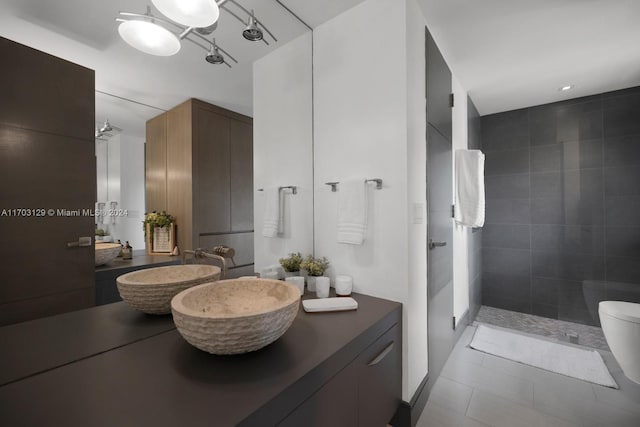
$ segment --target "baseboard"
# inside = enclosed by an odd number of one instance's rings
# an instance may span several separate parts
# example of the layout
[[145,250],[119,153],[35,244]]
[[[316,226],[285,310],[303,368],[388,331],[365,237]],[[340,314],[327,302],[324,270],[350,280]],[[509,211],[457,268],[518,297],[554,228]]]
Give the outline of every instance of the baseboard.
[[410,402],[402,401],[401,402],[391,423],[392,427],[415,427],[419,418],[423,411],[429,395],[429,390],[426,386],[429,381],[429,374],[426,375],[419,385],[416,391],[410,400]]
[[462,317],[461,318],[457,323],[454,333],[453,347],[457,343],[468,324],[469,314],[469,310],[466,310]]

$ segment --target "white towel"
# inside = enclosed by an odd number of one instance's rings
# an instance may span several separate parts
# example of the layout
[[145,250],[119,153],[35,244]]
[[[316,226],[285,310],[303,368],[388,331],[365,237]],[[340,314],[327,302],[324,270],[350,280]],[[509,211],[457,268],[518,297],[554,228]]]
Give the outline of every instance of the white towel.
[[342,243],[356,245],[361,245],[364,240],[364,236],[367,225],[367,190],[364,178],[356,180],[348,180],[339,184],[338,207],[338,243]]
[[265,208],[263,222],[263,231],[262,233],[264,237],[272,238],[276,237],[281,233],[283,220],[282,217],[280,190],[277,188],[268,188],[264,190],[265,194]]
[[485,200],[484,177],[484,167],[485,155],[479,150],[456,150],[455,155],[456,182],[455,203],[455,219],[458,224],[471,227],[482,227],[485,219]]

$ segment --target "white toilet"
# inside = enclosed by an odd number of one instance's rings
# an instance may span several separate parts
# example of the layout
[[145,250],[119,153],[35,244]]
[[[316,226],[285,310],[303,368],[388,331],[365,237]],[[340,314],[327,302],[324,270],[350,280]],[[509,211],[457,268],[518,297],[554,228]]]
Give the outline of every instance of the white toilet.
[[599,314],[603,332],[609,346],[615,358],[626,376],[633,381],[640,384],[640,304],[620,301],[603,301],[599,303]]

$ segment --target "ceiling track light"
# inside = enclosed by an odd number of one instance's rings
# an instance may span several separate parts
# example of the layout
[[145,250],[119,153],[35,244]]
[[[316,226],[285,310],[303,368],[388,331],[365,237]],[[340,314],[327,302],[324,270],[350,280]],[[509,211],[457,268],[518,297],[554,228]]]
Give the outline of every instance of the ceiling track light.
[[[145,14],[126,12],[119,12],[120,18],[115,18],[120,24],[118,28],[119,33],[123,40],[133,47],[143,52],[158,56],[169,56],[177,54],[181,48],[181,40],[186,40],[200,47],[207,52],[205,59],[209,64],[224,64],[231,68],[225,57],[238,64],[238,61],[213,40],[206,38],[216,31],[220,8],[224,10],[242,23],[245,27],[243,31],[243,38],[252,41],[262,41],[269,46],[269,41],[264,39],[263,30],[277,43],[277,38],[255,17],[253,10],[249,11],[234,0],[151,0],[153,4],[167,19],[152,15],[149,5]],[[226,7],[225,3],[232,3],[240,10],[248,15],[247,21],[243,20],[240,16]]]
[[[245,26],[243,33],[244,38],[250,41],[263,41],[266,45],[270,45],[268,41],[263,38],[263,30],[272,38],[274,42],[278,41],[271,31],[258,19],[256,18],[253,10],[250,11],[243,7],[241,4],[234,0],[228,0],[220,4],[220,8],[224,10]],[[233,4],[248,16],[248,20],[246,21],[223,4],[228,2]]]

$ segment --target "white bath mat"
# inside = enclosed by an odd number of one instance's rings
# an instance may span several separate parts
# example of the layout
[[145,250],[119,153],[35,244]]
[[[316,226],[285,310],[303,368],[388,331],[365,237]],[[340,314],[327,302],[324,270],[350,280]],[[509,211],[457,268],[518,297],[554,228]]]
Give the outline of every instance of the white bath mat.
[[536,338],[518,333],[489,327],[484,325],[478,325],[470,347],[483,352],[564,375],[601,385],[617,389],[618,387],[608,370],[600,354],[594,350],[589,350]]

